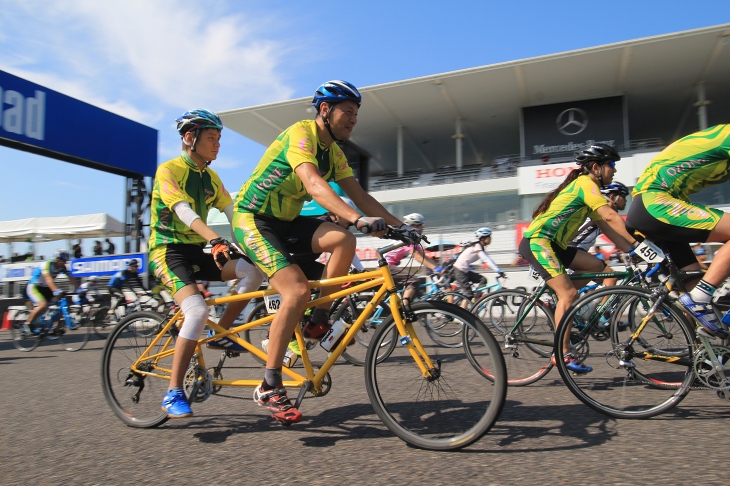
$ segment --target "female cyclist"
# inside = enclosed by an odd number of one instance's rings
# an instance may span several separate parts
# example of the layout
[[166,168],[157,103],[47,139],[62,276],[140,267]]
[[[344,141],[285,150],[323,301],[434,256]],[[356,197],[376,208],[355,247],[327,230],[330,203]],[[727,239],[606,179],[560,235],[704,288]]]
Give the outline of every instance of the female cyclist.
[[[584,250],[568,246],[588,215],[611,241],[624,251],[630,251],[637,241],[627,232],[623,219],[609,205],[607,200],[601,193],[601,188],[611,183],[616,172],[615,163],[621,158],[612,146],[596,142],[577,153],[575,161],[579,167],[573,170],[557,188],[549,193],[533,213],[533,221],[527,229],[519,246],[520,253],[546,281],[555,292],[558,298],[555,314],[555,322],[559,323],[566,311],[578,297],[578,290],[584,282],[572,281],[566,273],[566,267],[578,271],[599,272],[608,268],[603,261]],[[569,352],[569,336],[565,338],[563,348],[568,369],[578,373],[589,373],[593,369],[576,360]]]

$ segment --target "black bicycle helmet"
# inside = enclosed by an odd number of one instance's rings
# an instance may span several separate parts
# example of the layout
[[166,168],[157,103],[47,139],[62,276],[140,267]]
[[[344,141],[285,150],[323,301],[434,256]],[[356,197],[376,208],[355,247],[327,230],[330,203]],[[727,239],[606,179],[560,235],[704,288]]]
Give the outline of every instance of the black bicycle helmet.
[[594,143],[577,152],[575,156],[575,161],[577,165],[584,166],[590,162],[594,162],[603,163],[611,161],[619,161],[621,158],[617,151],[610,145],[602,143]]

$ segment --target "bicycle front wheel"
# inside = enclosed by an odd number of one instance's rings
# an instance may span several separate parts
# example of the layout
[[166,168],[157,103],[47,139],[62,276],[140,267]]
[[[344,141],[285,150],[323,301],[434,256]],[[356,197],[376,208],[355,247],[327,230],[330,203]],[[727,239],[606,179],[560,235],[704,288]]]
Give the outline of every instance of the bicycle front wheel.
[[79,315],[78,319],[75,323],[77,327],[73,329],[69,328],[70,323],[64,320],[66,325],[65,326],[59,325],[58,330],[58,342],[61,347],[67,351],[72,352],[78,351],[84,348],[90,339],[92,330],[91,322],[88,315]]
[[[481,321],[464,309],[444,302],[430,301],[414,303],[411,307],[415,321],[407,326],[408,336],[398,336],[399,343],[390,355],[382,359],[378,351],[386,340],[392,339],[395,323],[392,316],[380,325],[371,340],[366,359],[365,374],[367,392],[375,411],[386,426],[401,439],[416,447],[433,450],[455,450],[475,442],[490,430],[500,415],[506,396],[506,373],[499,345]],[[470,336],[469,345],[456,348],[446,348],[433,341],[426,329],[430,320],[440,320],[445,316],[459,323],[465,331],[461,336]],[[409,341],[420,342],[435,367],[425,373],[413,363],[413,357],[407,345]],[[492,381],[485,379],[484,372],[485,368],[493,377]],[[466,355],[467,346],[471,356]]]
[[532,301],[529,294],[516,290],[502,290],[489,294],[474,305],[472,311],[501,341],[501,349],[506,365],[508,376],[507,384],[511,386],[526,386],[539,380],[547,374],[553,367],[551,360],[553,346],[555,325],[553,315],[549,308],[539,299]]
[[[168,420],[167,413],[161,410],[161,402],[169,384],[168,380],[153,376],[147,376],[139,371],[169,376],[172,366],[172,355],[164,358],[144,360],[138,364],[136,371],[131,368],[158,335],[139,331],[141,329],[160,328],[164,317],[154,312],[140,311],[132,314],[123,319],[108,337],[103,350],[101,375],[103,393],[113,412],[128,426],[142,428],[150,428],[158,426]],[[148,355],[154,355],[165,350],[171,350],[174,345],[174,337],[167,335],[162,337]]]
[[[635,339],[632,335],[635,331],[628,323],[640,323],[656,300],[650,291],[642,288],[626,286],[613,286],[591,292],[577,301],[567,312],[558,329],[555,342],[557,366],[565,384],[578,399],[596,411],[615,418],[648,418],[665,412],[676,406],[689,392],[694,379],[691,356],[694,345],[694,330],[677,309],[667,301],[662,302]],[[590,347],[585,345],[590,337],[590,328],[575,332],[576,313],[593,299],[596,307],[610,305],[611,317],[608,323],[610,340],[590,340]],[[570,331],[572,348],[585,351],[581,354],[584,364],[593,369],[587,373],[576,374],[567,368],[561,343],[562,337]],[[671,330],[672,337],[669,341],[663,332],[658,332],[657,324],[663,329]],[[589,320],[594,323],[597,312]]]
[[40,339],[37,334],[29,333],[23,331],[23,326],[30,312],[29,310],[20,310],[16,312],[12,322],[11,335],[13,344],[19,351],[28,352],[34,350],[40,343]]
[[97,337],[103,340],[106,339],[111,331],[118,323],[116,319],[116,314],[112,313],[108,313],[110,309],[107,305],[92,309],[89,317],[90,319],[92,328]]

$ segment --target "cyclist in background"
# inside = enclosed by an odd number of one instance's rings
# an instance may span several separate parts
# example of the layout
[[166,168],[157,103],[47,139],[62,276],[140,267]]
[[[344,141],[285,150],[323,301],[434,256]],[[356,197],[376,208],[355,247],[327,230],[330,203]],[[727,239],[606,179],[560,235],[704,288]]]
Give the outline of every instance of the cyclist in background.
[[[578,233],[569,243],[568,246],[579,248],[585,251],[589,251],[595,244],[597,238],[602,232],[599,226],[591,218],[587,218],[584,224],[579,228]],[[601,194],[607,199],[609,207],[617,212],[625,209],[629,193],[629,189],[623,184],[619,182],[613,182],[600,189]]]
[[[621,158],[612,146],[602,143],[595,143],[578,152],[575,158],[578,168],[572,170],[561,184],[547,195],[533,213],[533,221],[527,229],[519,246],[520,253],[533,267],[556,293],[558,300],[555,310],[555,322],[560,322],[565,312],[578,299],[578,291],[585,283],[571,280],[566,272],[566,267],[578,271],[601,272],[605,267],[605,263],[587,252],[568,245],[588,215],[606,236],[624,251],[630,251],[637,243],[627,231],[623,219],[609,206],[599,189],[610,184],[616,172],[615,163]],[[566,365],[572,372],[583,373],[591,372],[592,368],[580,362],[570,354],[569,334],[563,343]]]
[[[407,245],[386,254],[385,257],[396,285],[399,289],[403,289],[403,293],[402,300],[405,307],[409,306],[413,299],[419,296],[419,290],[423,282],[423,277],[411,273],[411,267],[399,267],[402,260],[407,257],[410,256],[428,269],[436,273],[442,273],[443,267],[437,262],[425,255],[423,248],[420,246]],[[419,213],[412,213],[403,217],[404,224],[412,227],[421,234],[425,226],[425,217]]]
[[74,304],[81,305],[89,304],[95,302],[99,297],[100,290],[98,286],[98,276],[90,276],[87,280],[78,287],[72,299]]
[[486,265],[498,274],[499,277],[505,277],[505,273],[493,260],[486,252],[486,247],[491,243],[492,231],[488,228],[484,227],[475,231],[474,236],[475,239],[459,254],[453,265],[453,271],[454,277],[461,289],[460,293],[467,297],[462,303],[465,307],[474,297],[474,293],[472,287],[472,283],[476,284],[480,287],[485,286],[487,282],[486,277],[470,269],[470,265],[480,259]]
[[26,287],[26,294],[33,304],[34,308],[29,314],[23,327],[23,332],[30,333],[30,325],[36,317],[46,310],[48,306],[48,301],[54,297],[58,297],[62,296],[64,292],[55,284],[55,279],[58,275],[63,273],[67,276],[74,288],[78,286],[78,279],[72,276],[65,264],[70,260],[70,255],[67,250],[59,249],[54,254],[54,258],[42,263],[34,270]]
[[689,293],[680,296],[680,302],[700,323],[707,334],[724,338],[728,337],[728,329],[717,317],[711,305],[712,297],[717,288],[730,276],[730,247],[726,244],[730,238],[730,216],[720,210],[692,203],[689,196],[706,187],[727,182],[730,177],[730,124],[721,124],[688,135],[672,143],[654,158],[644,170],[634,187],[632,205],[627,215],[627,227],[638,231],[647,237],[663,241],[678,267],[684,270],[699,270],[701,266],[691,248],[692,242],[714,242],[725,243],[716,253],[704,276],[696,285],[692,282],[687,285]]
[[[150,204],[151,218],[150,251],[150,270],[166,287],[185,316],[176,341],[169,387],[162,403],[162,409],[172,418],[188,417],[193,414],[183,389],[184,377],[210,312],[195,280],[224,281],[239,278],[250,284],[241,286],[244,291],[257,290],[262,280],[260,272],[245,258],[231,259],[232,246],[205,223],[210,209],[214,206],[231,220],[232,212],[232,200],[216,172],[208,167],[217,157],[223,125],[219,117],[207,110],[195,110],[187,112],[177,119],[177,129],[182,141],[182,155],[160,165],[157,170]],[[218,324],[228,329],[246,305],[246,301],[228,304]],[[238,352],[240,347],[225,346],[238,344],[226,337],[213,341],[224,349]],[[211,254],[203,251],[207,243],[212,246]]]
[[[301,421],[301,413],[293,407],[282,384],[282,366],[286,348],[311,296],[309,282],[290,253],[331,253],[324,276],[328,278],[346,275],[355,253],[356,242],[353,234],[340,226],[300,215],[304,202],[313,199],[321,206],[349,223],[354,223],[359,231],[378,237],[385,235],[387,224],[398,226],[402,224],[359,185],[338,142],[347,142],[356,124],[362,96],[353,85],[344,81],[337,80],[323,83],[316,91],[312,103],[316,112],[315,119],[299,121],[283,131],[268,148],[251,176],[238,193],[233,221],[234,235],[246,253],[268,277],[270,283],[282,297],[281,306],[272,321],[269,334],[268,357],[263,383],[254,390],[254,398],[259,405],[268,407],[275,419],[287,423]],[[329,327],[327,303],[311,312],[309,328],[326,331]],[[334,181],[366,216],[347,205],[327,182]],[[337,285],[320,289],[321,296],[329,295],[341,287]],[[293,247],[285,244],[291,237],[298,241]]]
[[146,294],[144,285],[139,275],[139,264],[136,259],[132,259],[127,262],[125,269],[114,274],[108,282],[108,290],[112,300],[108,314],[114,313],[117,307],[126,305],[126,297],[124,293],[125,290],[132,292],[139,296]]

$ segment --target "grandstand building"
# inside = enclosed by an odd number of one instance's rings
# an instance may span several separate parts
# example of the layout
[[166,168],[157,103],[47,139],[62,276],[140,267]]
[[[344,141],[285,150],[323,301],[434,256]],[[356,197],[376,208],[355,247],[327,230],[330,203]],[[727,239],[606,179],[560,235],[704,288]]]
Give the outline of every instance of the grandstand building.
[[[495,230],[491,252],[500,265],[514,261],[516,246],[536,204],[569,173],[573,152],[596,140],[611,144],[622,154],[616,179],[631,187],[647,163],[669,143],[689,133],[717,124],[730,122],[730,23],[711,27],[462,70],[361,88],[363,100],[353,137],[343,147],[361,183],[396,216],[418,211],[427,217],[427,232],[433,241],[456,245],[478,227],[488,226]],[[219,112],[226,127],[266,146],[286,128],[298,120],[314,117],[310,97]],[[730,206],[730,187],[721,184],[697,195],[696,201],[717,207]],[[358,238],[358,254],[366,259],[375,257],[372,249],[381,244],[365,236]]]

